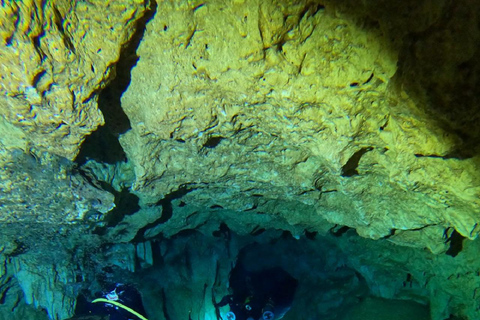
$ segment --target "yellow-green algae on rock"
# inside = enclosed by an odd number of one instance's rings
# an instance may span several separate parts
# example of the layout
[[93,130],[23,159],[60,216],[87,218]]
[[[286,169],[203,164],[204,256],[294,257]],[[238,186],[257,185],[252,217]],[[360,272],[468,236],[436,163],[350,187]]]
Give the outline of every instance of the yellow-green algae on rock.
[[0,28],[1,81],[0,92],[0,115],[9,122],[22,129],[30,142],[51,152],[73,160],[84,137],[103,124],[103,116],[97,106],[97,94],[111,76],[112,69],[119,57],[121,46],[127,42],[135,29],[135,23],[145,10],[145,1],[73,1],[65,0],[43,1],[10,1],[3,1],[0,10],[1,23]]
[[[158,1],[136,53],[139,58],[131,73],[131,83],[121,99],[132,128],[119,138],[135,174],[131,189],[140,199],[140,209],[104,231],[102,242],[127,242],[140,238],[172,237],[183,230],[197,229],[211,222],[224,222],[239,235],[255,234],[260,228],[287,230],[298,239],[308,231],[324,235],[345,226],[365,238],[338,239],[338,246],[349,258],[349,264],[361,273],[378,296],[431,302],[431,319],[444,319],[453,314],[471,319],[479,318],[477,296],[479,281],[475,251],[478,241],[467,242],[465,250],[453,248],[466,238],[476,240],[479,230],[479,140],[478,73],[479,5],[474,1],[327,1],[323,2],[239,0],[229,1]],[[50,223],[81,223],[88,230],[90,209],[99,209],[99,220],[107,217],[113,201],[111,193],[99,191],[77,176],[67,179],[69,167],[59,156],[74,159],[84,138],[105,121],[97,105],[97,95],[112,78],[122,46],[128,42],[148,3],[141,1],[10,1],[1,6],[1,53],[0,141],[3,199],[2,221],[14,222],[17,216]],[[32,288],[43,282],[41,277],[24,280],[33,273],[16,245],[0,250],[1,257],[20,256],[8,263],[9,277],[16,273],[24,292],[30,293],[28,302],[47,309],[57,319],[72,312],[73,294],[61,303],[62,295],[40,300]],[[92,181],[112,184],[119,167],[93,162],[86,165]],[[401,296],[403,274],[410,274],[418,288],[418,296]],[[75,273],[63,265],[44,264],[47,275],[59,270],[71,280]],[[45,190],[29,200],[22,204],[22,195],[37,189]],[[131,243],[126,269],[136,264]],[[46,290],[58,292],[58,283],[54,282]],[[108,257],[96,263],[108,266]],[[186,294],[180,289],[176,299]]]
[[[405,17],[403,28],[398,31],[389,24],[403,22],[383,15],[380,9],[373,10],[377,20],[366,17],[370,2],[353,15],[334,2],[323,5],[307,2],[281,2],[249,1],[197,3],[174,1],[160,3],[156,16],[147,26],[147,30],[138,50],[139,62],[132,72],[132,82],[122,99],[122,106],[131,121],[132,129],[121,137],[121,142],[135,168],[136,178],[134,189],[146,203],[154,203],[180,186],[187,185],[195,189],[185,197],[207,207],[216,204],[236,210],[247,209],[257,193],[269,199],[285,199],[303,202],[332,223],[354,227],[361,236],[377,239],[387,237],[391,241],[439,252],[445,249],[443,231],[452,226],[465,237],[473,239],[477,236],[478,180],[476,157],[463,159],[451,155],[460,142],[460,138],[439,125],[440,119],[432,118],[427,109],[429,101],[418,99],[412,92],[424,89],[421,82],[409,87],[407,73],[413,73],[401,51],[408,39],[405,34],[427,29],[441,14],[435,10],[427,15],[427,4],[419,4],[418,22]],[[289,220],[295,223],[295,212],[289,212]],[[356,153],[366,150],[355,162]],[[353,165],[351,174],[345,171]]]
[[[69,285],[75,277],[73,256],[62,256],[61,250],[67,247],[71,250],[85,233],[82,229],[115,206],[113,195],[92,185],[82,175],[72,173],[74,159],[84,138],[105,121],[97,105],[97,94],[115,74],[113,67],[119,58],[121,48],[130,38],[135,30],[136,22],[145,12],[146,1],[19,1],[7,0],[0,3],[0,238],[0,255],[1,259],[0,286],[2,290],[2,317],[6,309],[20,319],[32,318],[25,302],[48,312],[51,319],[65,319],[73,314],[77,292]],[[33,256],[24,256],[24,251],[37,251]],[[73,231],[69,226],[83,224]],[[19,260],[13,256],[22,256]]]
[[[461,128],[461,122],[473,120],[460,111],[455,117],[449,117],[448,108],[440,103],[462,97],[448,86],[460,87],[454,80],[460,81],[469,89],[475,78],[461,80],[451,72],[461,63],[474,64],[476,43],[468,40],[478,38],[478,30],[470,30],[475,18],[461,19],[468,9],[478,13],[478,6],[473,2],[454,4],[407,1],[400,3],[366,1],[288,2],[252,1],[225,3],[220,1],[200,2],[174,1],[161,2],[154,18],[148,25],[138,50],[139,60],[132,72],[132,83],[122,98],[122,106],[131,121],[132,129],[123,135],[120,141],[135,169],[136,179],[133,188],[145,204],[152,204],[180,188],[188,189],[182,200],[202,207],[220,206],[227,209],[271,213],[289,225],[308,225],[302,210],[271,210],[275,203],[298,202],[309,206],[317,220],[352,227],[363,237],[386,240],[400,245],[429,250],[437,254],[446,252],[453,229],[464,237],[475,239],[478,234],[479,182],[477,146],[478,129]],[[459,58],[452,33],[469,42],[461,44],[466,50]],[[444,31],[446,35],[440,47],[432,44]],[[451,18],[444,13],[451,9],[455,12]],[[472,101],[467,99],[466,104],[477,110]],[[452,300],[452,305],[461,304],[460,300]],[[438,66],[439,60],[447,66]]]

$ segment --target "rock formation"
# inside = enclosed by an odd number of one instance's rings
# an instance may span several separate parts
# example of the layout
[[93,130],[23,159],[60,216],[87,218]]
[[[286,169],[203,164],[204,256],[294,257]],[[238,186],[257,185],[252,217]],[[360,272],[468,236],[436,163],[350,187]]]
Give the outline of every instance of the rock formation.
[[[279,253],[265,263],[280,264],[296,277],[304,277],[319,258],[324,265],[301,282],[298,305],[292,307],[292,319],[302,318],[301,311],[332,317],[344,307],[359,304],[345,297],[371,295],[376,299],[410,300],[429,307],[432,320],[480,318],[477,297],[480,261],[476,256],[480,204],[478,75],[480,66],[478,51],[480,5],[474,1],[321,1],[135,1],[88,1],[6,2],[2,8],[0,128],[1,171],[0,220],[10,228],[2,230],[0,293],[19,306],[17,317],[30,305],[46,310],[51,319],[64,319],[73,315],[78,294],[87,297],[101,286],[98,276],[129,279],[143,289],[145,305],[154,319],[177,319],[191,316],[215,318],[211,300],[225,294],[228,286],[221,282],[240,254],[255,256],[253,242]],[[302,300],[320,287],[320,297],[311,298],[316,308]],[[279,256],[306,261],[302,270]],[[307,248],[296,256],[292,252],[295,244]],[[368,308],[369,299],[356,309]],[[41,264],[40,275],[32,266]],[[47,251],[53,242],[57,251]],[[39,291],[52,293],[40,298]]]

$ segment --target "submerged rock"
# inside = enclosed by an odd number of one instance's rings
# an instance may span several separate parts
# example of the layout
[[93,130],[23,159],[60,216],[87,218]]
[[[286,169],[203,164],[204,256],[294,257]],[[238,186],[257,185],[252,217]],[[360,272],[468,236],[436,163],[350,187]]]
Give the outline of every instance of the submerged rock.
[[84,138],[105,121],[97,105],[98,92],[113,75],[115,63],[119,60],[120,49],[131,37],[135,29],[135,24],[145,11],[146,1],[86,1],[72,2],[62,1],[35,2],[9,1],[2,4],[2,25],[0,29],[2,68],[0,106],[0,115],[10,123],[21,129],[28,140],[37,146],[70,159],[75,157]]
[[[430,249],[437,253],[446,251],[442,231],[453,226],[462,236],[474,239],[477,235],[477,219],[473,213],[478,204],[475,182],[478,178],[475,158],[464,159],[454,153],[461,138],[438,123],[429,112],[430,101],[411,95],[411,90],[424,90],[424,83],[407,84],[408,78],[398,76],[410,71],[409,58],[401,56],[401,43],[389,44],[388,37],[401,37],[416,27],[406,24],[399,34],[389,28],[385,16],[379,15],[377,23],[357,25],[352,19],[367,21],[365,7],[352,17],[340,6],[305,3],[273,5],[267,2],[241,1],[229,6],[215,2],[197,7],[182,3],[166,3],[149,24],[138,50],[139,60],[132,72],[132,81],[122,98],[122,105],[133,127],[119,139],[137,175],[132,188],[145,203],[153,204],[182,187],[189,189],[183,200],[207,207],[215,205],[234,210],[252,210],[256,212],[268,212],[266,201],[257,201],[259,196],[271,202],[288,200],[305,204],[330,223],[349,226],[365,237],[376,239],[387,237],[398,244]],[[294,210],[281,216],[291,224],[302,223]],[[436,19],[426,16],[415,24],[424,29]],[[426,7],[420,4],[419,15]]]
[[[18,320],[28,304],[38,307],[40,314],[57,320],[73,316],[78,294],[88,303],[104,282],[129,281],[141,290],[147,314],[156,319],[217,318],[212,301],[228,293],[227,277],[236,260],[251,255],[250,260],[264,265],[266,252],[254,247],[254,242],[274,251],[265,268],[280,266],[300,282],[290,315],[293,319],[305,314],[328,318],[353,317],[340,311],[353,305],[360,314],[380,298],[413,300],[422,314],[428,304],[433,320],[455,317],[480,319],[477,309],[479,208],[480,201],[478,76],[478,4],[474,2],[384,1],[264,1],[252,0],[195,2],[189,1],[60,1],[33,2],[5,2],[0,30],[2,78],[0,104],[0,238],[0,299],[16,309]],[[106,121],[105,126],[93,133],[79,151],[83,139]],[[397,302],[381,300],[382,305],[391,306]]]

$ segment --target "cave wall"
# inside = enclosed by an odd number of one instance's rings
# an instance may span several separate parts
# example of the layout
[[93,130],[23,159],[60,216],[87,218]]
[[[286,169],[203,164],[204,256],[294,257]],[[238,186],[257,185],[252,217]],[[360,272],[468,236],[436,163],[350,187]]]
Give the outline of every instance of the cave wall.
[[[340,230],[355,230],[365,251],[341,239],[337,247],[350,256],[350,267],[363,274],[373,292],[379,297],[413,299],[431,303],[433,319],[444,319],[453,314],[476,320],[479,311],[467,297],[475,297],[478,278],[474,250],[479,229],[478,118],[478,4],[474,1],[404,1],[400,3],[384,1],[278,1],[240,0],[227,4],[223,2],[162,1],[6,2],[2,7],[2,69],[0,106],[1,220],[9,228],[2,228],[2,257],[8,270],[0,278],[1,289],[12,286],[26,295],[18,301],[48,310],[49,317],[60,319],[72,314],[77,278],[70,264],[78,254],[79,270],[95,270],[87,257],[106,243],[136,243],[159,237],[173,237],[184,229],[199,229],[208,221],[226,222],[238,235],[256,234],[265,229],[288,230],[296,239],[311,231],[323,235]],[[404,280],[392,281],[387,270],[402,270],[394,279],[410,274],[419,288],[418,298],[398,292]],[[70,255],[65,266],[56,259],[36,259],[27,252],[47,252],[52,243]],[[44,278],[30,276],[31,260],[44,265]],[[33,284],[50,281],[55,269],[64,276],[43,287]],[[40,289],[52,291],[52,298],[39,299]],[[107,120],[106,124],[83,144],[84,138]],[[100,267],[112,261],[97,256]],[[63,302],[61,292],[66,290],[70,298]],[[60,289],[62,281],[70,284],[67,289]]]
[[[459,146],[468,142],[458,131],[460,119],[454,119],[444,125],[447,114],[432,111],[433,98],[422,98],[420,93],[434,95],[427,89],[435,84],[427,78],[424,64],[437,64],[429,57],[439,50],[434,45],[420,57],[406,52],[430,41],[445,10],[454,10],[446,5],[426,14],[427,3],[415,5],[416,18],[393,19],[378,9],[367,16],[369,5],[353,14],[347,10],[349,3],[281,2],[274,6],[266,2],[238,1],[231,5],[216,2],[195,6],[185,2],[163,2],[148,25],[137,53],[140,59],[132,71],[132,82],[122,97],[122,107],[130,120],[132,129],[121,136],[120,141],[136,173],[132,189],[147,206],[183,187],[190,189],[184,200],[207,207],[219,205],[227,209],[265,211],[261,204],[254,204],[260,196],[264,199],[295,201],[309,205],[321,217],[332,223],[354,227],[360,235],[374,239],[389,237],[391,241],[439,252],[446,250],[443,237],[446,229],[453,226],[462,236],[473,239],[477,236],[477,157],[460,156]],[[445,61],[458,66],[457,52],[442,52]],[[453,80],[445,75],[435,81],[447,86]],[[474,48],[470,48],[463,60],[474,59]],[[296,215],[292,211],[287,218],[295,225]],[[412,64],[422,58],[422,68]],[[419,39],[409,43],[414,34]],[[468,132],[472,139],[477,134]]]
[[88,134],[104,123],[103,117],[97,105],[98,92],[111,76],[112,68],[119,57],[120,49],[131,37],[135,29],[135,23],[144,12],[146,3],[142,1],[94,1],[82,2],[60,1],[7,1],[2,6],[1,49],[2,61],[1,100],[0,111],[3,119],[21,129],[18,134],[11,133],[11,140],[23,140],[48,150],[53,153],[72,159],[78,152],[80,144]]

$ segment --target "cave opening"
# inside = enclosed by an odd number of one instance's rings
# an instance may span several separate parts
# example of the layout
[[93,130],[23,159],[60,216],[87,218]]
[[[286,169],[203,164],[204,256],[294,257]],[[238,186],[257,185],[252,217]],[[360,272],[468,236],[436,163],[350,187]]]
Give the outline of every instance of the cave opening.
[[121,98],[123,94],[127,89],[131,81],[131,72],[137,63],[139,58],[136,52],[145,32],[147,23],[154,17],[157,9],[157,5],[156,1],[152,0],[143,17],[136,22],[135,31],[127,45],[122,48],[119,58],[115,66],[114,76],[105,88],[102,89],[98,97],[98,108],[101,110],[105,120],[105,124],[86,137],[75,160],[79,165],[83,165],[90,159],[103,163],[113,164],[127,161],[127,157],[118,139],[120,135],[131,129],[130,120],[124,111],[121,106]]
[[[232,319],[240,320],[257,319],[267,319],[271,310],[274,319],[310,319],[314,318],[351,320],[387,318],[392,319],[429,319],[428,302],[408,297],[388,299],[377,294],[383,285],[381,277],[377,281],[365,278],[369,273],[367,264],[355,265],[350,262],[356,259],[342,252],[337,245],[339,238],[331,234],[311,236],[308,232],[299,237],[293,237],[291,233],[280,230],[268,229],[258,235],[240,234],[229,228],[227,222],[205,224],[199,229],[182,231],[168,239],[162,236],[131,246],[119,244],[109,246],[101,254],[107,256],[108,266],[95,275],[89,290],[84,291],[77,302],[77,320],[92,308],[90,301],[108,294],[112,285],[119,284],[133,286],[142,297],[142,303],[135,302],[130,308],[145,309],[144,316],[149,319]],[[263,306],[255,306],[263,312],[253,315],[240,312],[238,308],[254,307],[255,295],[263,297]],[[412,278],[410,274],[399,280],[401,290],[412,293],[416,289],[411,287]],[[353,231],[344,233],[341,239],[356,241],[357,236]],[[131,268],[121,264],[127,255],[134,256]],[[229,297],[236,303],[229,303]],[[372,289],[372,284],[378,287]]]

